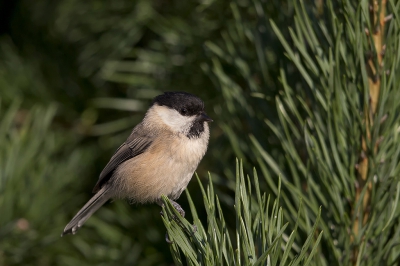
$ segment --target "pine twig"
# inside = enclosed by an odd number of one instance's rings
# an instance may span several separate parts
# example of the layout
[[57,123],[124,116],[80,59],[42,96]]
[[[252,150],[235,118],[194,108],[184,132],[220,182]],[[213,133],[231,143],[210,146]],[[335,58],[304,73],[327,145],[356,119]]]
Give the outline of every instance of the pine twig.
[[[366,65],[367,71],[369,77],[368,81],[369,85],[369,104],[364,106],[364,120],[366,127],[366,138],[362,135],[362,149],[357,170],[358,170],[358,185],[356,191],[355,205],[359,200],[362,200],[362,207],[353,210],[353,212],[356,216],[353,226],[353,234],[352,243],[355,239],[360,233],[360,219],[362,219],[362,225],[366,224],[368,220],[370,211],[369,209],[372,187],[372,182],[367,182],[368,174],[368,167],[369,163],[368,158],[369,150],[368,152],[367,141],[371,141],[371,129],[373,125],[373,121],[377,108],[379,97],[381,82],[379,74],[384,54],[385,46],[382,44],[384,35],[384,26],[387,21],[385,16],[386,10],[386,0],[382,0],[376,1],[372,0],[370,3],[370,20],[372,24],[372,32],[368,32],[371,36],[373,42],[370,46],[374,45],[376,53],[376,57],[371,56],[368,60]],[[360,246],[359,244],[354,246],[353,253],[353,264],[356,265]],[[361,199],[361,193],[366,185],[367,189]],[[376,153],[378,148],[377,142],[374,146],[374,153]]]

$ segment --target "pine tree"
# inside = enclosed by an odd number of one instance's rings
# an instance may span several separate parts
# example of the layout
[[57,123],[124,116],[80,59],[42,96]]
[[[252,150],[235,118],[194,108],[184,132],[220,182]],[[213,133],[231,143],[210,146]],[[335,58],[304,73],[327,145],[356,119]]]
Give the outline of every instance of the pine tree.
[[[209,47],[216,57],[208,69],[228,102],[227,111],[233,116],[241,106],[253,119],[263,116],[263,109],[249,106],[242,98],[241,90],[248,89],[251,96],[262,99],[261,105],[276,101],[278,121],[265,120],[266,124],[276,137],[275,144],[281,149],[269,151],[267,147],[271,147],[268,139],[259,137],[260,131],[250,135],[253,151],[268,185],[281,199],[284,217],[292,224],[296,224],[298,235],[296,243],[308,242],[309,227],[319,216],[321,206],[321,220],[318,228],[323,230],[321,243],[309,253],[314,255],[311,265],[396,265],[400,258],[398,244],[400,211],[398,204],[400,191],[398,130],[399,96],[399,43],[400,35],[398,17],[400,13],[400,4],[393,1],[362,1],[358,3],[347,1],[320,1],[314,5],[293,1],[294,22],[288,31],[273,19],[266,21],[264,14],[269,5],[260,1],[254,1],[254,7],[259,19],[258,29],[254,31],[243,20],[236,4],[231,4],[236,21],[227,33],[224,44],[208,43]],[[288,61],[281,65],[279,73],[280,90],[274,99],[269,98],[267,82],[257,82],[259,77],[268,77],[268,50],[263,47],[262,41],[266,34],[266,29],[272,29],[283,46]],[[257,52],[258,66],[250,65],[246,58],[249,42]],[[232,79],[226,69],[229,65],[246,80],[245,87]],[[244,246],[237,244],[238,252],[251,257],[251,253]],[[282,191],[277,189],[274,181],[279,174],[282,178]],[[232,139],[244,142],[242,134],[235,134],[232,129]],[[274,260],[270,265],[281,265],[283,258]],[[295,214],[296,210],[306,216],[300,220]],[[293,250],[292,255],[301,256],[301,252]],[[236,235],[241,231],[237,222]],[[316,233],[314,242],[320,241]],[[241,265],[252,265],[247,262]]]
[[[0,265],[167,265],[172,261],[178,265],[397,265],[400,258],[399,238],[400,234],[399,123],[400,3],[393,0],[364,1],[330,0],[308,1],[251,0],[229,1],[136,1],[120,0],[111,2],[64,0],[57,2],[46,0],[32,2],[20,0],[13,17],[10,36],[0,39],[0,207]],[[166,199],[162,218],[156,206],[132,207],[121,201],[106,205],[73,237],[59,239],[60,231],[79,206],[88,198],[92,184],[109,156],[143,114],[148,100],[163,90],[184,90],[197,94],[206,100],[207,111],[214,119],[209,150],[199,169],[199,179],[191,183],[186,195],[179,200],[188,212],[185,218],[179,216]],[[164,243],[165,231],[173,243]],[[211,172],[206,181],[202,180],[207,170]],[[133,117],[120,110],[135,112]]]

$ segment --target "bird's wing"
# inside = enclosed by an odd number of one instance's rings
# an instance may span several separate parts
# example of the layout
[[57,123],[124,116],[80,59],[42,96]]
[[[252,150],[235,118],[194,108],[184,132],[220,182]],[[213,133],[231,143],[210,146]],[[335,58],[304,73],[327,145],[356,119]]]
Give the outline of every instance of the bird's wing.
[[116,151],[110,160],[101,173],[98,181],[93,190],[94,193],[98,192],[102,186],[104,184],[110,179],[114,171],[119,165],[128,160],[142,153],[149,148],[152,142],[151,137],[146,135],[142,135],[137,132],[133,131],[127,140],[127,141],[122,144]]

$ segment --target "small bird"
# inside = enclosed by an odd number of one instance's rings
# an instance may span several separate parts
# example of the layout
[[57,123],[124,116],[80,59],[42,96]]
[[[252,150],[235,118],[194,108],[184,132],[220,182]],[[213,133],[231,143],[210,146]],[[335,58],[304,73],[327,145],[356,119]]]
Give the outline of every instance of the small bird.
[[161,195],[165,195],[169,198],[172,204],[183,217],[185,212],[174,200],[178,199],[192,177],[199,163],[207,150],[209,138],[209,131],[208,122],[214,121],[204,112],[204,103],[200,98],[185,92],[166,92],[161,95],[155,97],[143,120],[134,127],[129,137],[116,151],[101,173],[98,181],[93,190],[95,194],[81,209],[66,226],[61,236],[68,234],[75,234],[88,218],[106,202],[112,198],[126,198],[135,203],[155,203],[162,205]]

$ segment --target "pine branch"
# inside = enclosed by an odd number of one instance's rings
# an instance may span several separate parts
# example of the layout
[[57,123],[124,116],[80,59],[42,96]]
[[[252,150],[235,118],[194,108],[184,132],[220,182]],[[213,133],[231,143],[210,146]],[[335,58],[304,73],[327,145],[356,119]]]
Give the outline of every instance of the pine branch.
[[[321,212],[320,208],[318,214],[305,242],[302,246],[295,242],[298,224],[303,222],[303,206],[300,201],[296,222],[293,226],[283,220],[283,210],[280,206],[280,196],[281,184],[279,180],[278,195],[271,206],[270,202],[271,198],[265,194],[261,194],[256,171],[254,170],[254,181],[250,182],[250,177],[245,178],[242,164],[237,162],[236,173],[235,205],[232,211],[236,215],[236,228],[232,235],[228,228],[218,197],[214,192],[211,176],[206,190],[198,180],[203,196],[204,204],[207,214],[207,226],[203,225],[199,219],[196,208],[188,191],[186,194],[188,198],[193,219],[194,225],[179,215],[167,198],[163,197],[165,205],[163,209],[163,219],[169,239],[173,241],[170,248],[176,265],[184,265],[181,255],[183,255],[188,265],[281,265],[318,265],[312,260],[324,231],[318,229]],[[293,230],[288,236],[285,232],[288,227],[292,226]],[[255,194],[251,192],[254,187]]]
[[[376,154],[379,146],[379,142],[371,143],[371,130],[375,116],[378,104],[381,84],[382,64],[383,66],[384,45],[383,45],[385,29],[385,24],[386,0],[375,1],[371,0],[369,4],[369,9],[370,27],[366,32],[370,37],[371,54],[368,59],[366,67],[368,75],[369,94],[367,103],[364,103],[364,119],[366,135],[361,137],[362,147],[358,167],[358,181],[355,198],[355,202],[362,201],[362,208],[354,209],[352,214],[356,216],[353,225],[353,233],[354,237],[358,237],[360,228],[359,223],[365,225],[369,220],[371,194],[373,185],[371,181],[367,181],[369,168],[369,162],[367,154],[371,153]],[[360,246],[355,245],[353,252],[353,264],[356,265]],[[362,192],[366,186],[366,192],[362,195]],[[368,146],[373,147],[373,151],[369,149]],[[350,241],[354,241],[353,237]]]
[[[276,188],[272,181],[275,175],[281,175],[284,185],[281,194],[282,203],[287,211],[285,217],[290,221],[299,205],[292,196],[303,197],[308,218],[317,214],[319,204],[328,212],[321,221],[321,227],[325,232],[321,241],[321,249],[317,251],[319,265],[363,265],[392,264],[397,261],[399,249],[396,240],[400,233],[400,209],[398,204],[400,167],[398,163],[400,156],[398,114],[400,110],[399,98],[399,46],[400,22],[389,18],[400,15],[400,3],[388,0],[383,11],[394,15],[386,17],[380,14],[375,23],[370,21],[370,10],[365,2],[337,1],[324,1],[323,9],[317,2],[317,8],[303,1],[294,1],[294,22],[289,29],[272,19],[270,26],[286,52],[281,54],[281,67],[279,77],[281,89],[274,99],[277,120],[269,117],[267,113],[253,109],[259,117],[269,118],[264,121],[276,138],[262,139],[258,137],[259,132],[255,128],[250,137],[262,172],[271,190],[275,192]],[[227,74],[232,69],[217,64],[223,61],[228,50],[223,47],[244,47],[247,43],[239,41],[233,37],[213,50],[220,50],[216,56],[221,58],[215,65],[222,91],[228,95],[229,83],[236,81]],[[253,96],[270,105],[269,86],[263,85]],[[368,163],[364,174],[360,175],[360,150]],[[262,47],[262,38],[267,36],[260,32],[261,37],[253,39],[255,48]],[[264,54],[257,52],[260,63],[267,60],[268,48],[264,47]],[[375,32],[381,40],[380,46],[376,48],[373,37]],[[299,231],[305,231],[307,224],[299,223]],[[261,5],[256,5],[257,14],[263,14]],[[382,54],[386,50],[384,61],[378,58],[378,53]],[[369,36],[363,28],[370,23]],[[263,64],[260,72],[269,71]],[[273,144],[283,150],[272,150]],[[242,54],[230,52],[239,58]],[[381,47],[384,37],[386,46]],[[380,29],[376,33],[376,22]],[[255,72],[261,76],[267,74]],[[359,227],[353,231],[355,224]]]

